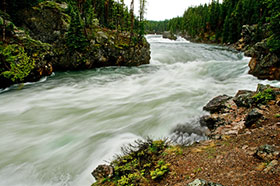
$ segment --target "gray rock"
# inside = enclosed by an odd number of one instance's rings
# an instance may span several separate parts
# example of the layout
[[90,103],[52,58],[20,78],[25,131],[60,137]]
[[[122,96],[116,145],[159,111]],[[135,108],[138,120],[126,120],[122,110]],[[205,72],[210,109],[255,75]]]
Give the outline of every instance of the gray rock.
[[203,127],[205,126],[209,128],[211,130],[212,130],[218,127],[218,124],[219,120],[208,115],[204,115],[206,116],[202,116],[199,121],[201,126]]
[[248,114],[245,119],[245,125],[248,129],[250,127],[260,119],[263,115],[259,109],[255,108],[253,108]]
[[208,111],[212,114],[215,113],[217,113],[223,111],[226,107],[226,103],[229,99],[233,98],[232,97],[225,95],[220,95],[222,96],[218,96],[214,98],[209,102],[207,104],[204,108],[203,106],[203,110]]
[[274,159],[277,159],[280,153],[280,152],[275,150],[275,147],[274,147],[270,145],[267,144],[263,145],[259,147],[258,148],[255,154],[253,155],[259,159],[266,161],[270,161]]
[[163,34],[163,38],[166,38],[172,40],[176,40],[177,38],[175,35],[168,31],[164,31],[166,32],[163,32],[162,36]]
[[249,108],[252,104],[253,102],[252,97],[254,92],[253,91],[245,90],[239,90],[233,99],[233,100],[238,107],[245,107]]
[[25,9],[22,13],[21,20],[23,28],[24,28],[30,32],[30,36],[35,39],[41,41],[45,43],[52,43],[58,41],[60,41],[66,34],[70,25],[70,17],[65,13],[63,12],[66,11],[60,7],[65,7],[66,5],[65,3],[61,4],[55,2],[49,1],[45,1],[34,8],[26,10]]
[[222,185],[217,183],[209,182],[201,179],[197,179],[187,185],[188,186],[224,186]]

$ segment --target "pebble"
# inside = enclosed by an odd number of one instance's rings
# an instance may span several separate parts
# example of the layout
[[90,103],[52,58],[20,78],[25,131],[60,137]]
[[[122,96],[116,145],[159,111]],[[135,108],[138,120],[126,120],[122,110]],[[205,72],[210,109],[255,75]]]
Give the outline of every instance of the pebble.
[[274,160],[270,162],[264,170],[265,173],[267,173],[273,169],[277,164],[278,166],[278,161],[276,160]]

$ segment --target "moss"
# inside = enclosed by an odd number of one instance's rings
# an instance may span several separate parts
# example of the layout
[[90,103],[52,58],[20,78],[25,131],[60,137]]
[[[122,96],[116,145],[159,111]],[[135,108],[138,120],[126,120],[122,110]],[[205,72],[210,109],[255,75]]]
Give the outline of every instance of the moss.
[[260,104],[258,103],[262,104],[266,104],[268,101],[272,100],[275,100],[276,96],[274,90],[271,88],[268,88],[264,89],[265,90],[259,92],[252,97],[255,103]]

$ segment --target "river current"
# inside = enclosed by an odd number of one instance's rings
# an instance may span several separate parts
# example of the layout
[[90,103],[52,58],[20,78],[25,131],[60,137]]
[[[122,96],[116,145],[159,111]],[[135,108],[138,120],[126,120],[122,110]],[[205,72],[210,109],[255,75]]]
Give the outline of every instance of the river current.
[[[13,86],[0,92],[0,186],[90,186],[94,180],[91,175],[91,171],[98,165],[111,161],[116,154],[120,153],[120,147],[137,139],[149,136],[155,139],[171,136],[172,130],[179,124],[188,125],[192,128],[199,128],[198,122],[194,122],[203,114],[202,108],[209,100],[218,95],[223,94],[233,95],[240,89],[255,90],[258,83],[280,86],[277,81],[262,81],[248,74],[248,63],[250,59],[237,52],[229,50],[222,46],[191,43],[183,39],[171,41],[160,36],[147,35],[147,38],[151,45],[151,64],[138,67],[110,67],[85,71],[56,73],[50,77],[43,79],[39,82]],[[200,140],[206,137],[193,134],[189,140]]]

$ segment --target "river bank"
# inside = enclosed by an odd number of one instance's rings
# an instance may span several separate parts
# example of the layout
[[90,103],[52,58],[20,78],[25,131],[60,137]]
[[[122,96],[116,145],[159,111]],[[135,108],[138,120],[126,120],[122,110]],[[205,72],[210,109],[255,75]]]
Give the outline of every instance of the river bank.
[[[271,24],[264,24],[260,26],[256,25],[243,25],[241,30],[240,39],[235,43],[225,43],[221,45],[223,45],[238,51],[244,52],[244,56],[251,57],[251,59],[248,65],[250,69],[248,73],[260,79],[276,80],[280,80],[280,71],[279,64],[280,60],[279,56],[276,52],[272,52],[268,44],[269,39],[271,34],[269,30]],[[194,38],[189,36],[188,34],[178,34],[182,37],[192,42],[200,43],[213,44],[221,44],[221,42],[215,40],[211,40],[211,34],[207,33],[203,33],[199,38],[198,36]]]
[[[99,23],[99,17],[95,17],[88,12],[93,12],[87,8],[93,8],[85,3],[78,6],[73,2],[57,1],[44,1],[32,6],[18,10],[13,9],[10,15],[0,10],[0,83],[0,88],[6,88],[14,84],[18,84],[28,82],[35,82],[46,76],[50,76],[54,72],[71,70],[76,71],[111,66],[137,66],[150,63],[150,46],[144,36],[137,35],[139,33],[132,34],[125,28],[118,25],[118,29],[107,28]],[[13,8],[17,3],[8,3],[8,7]],[[121,6],[118,3],[114,6]],[[10,16],[15,14],[15,17]]]
[[121,147],[132,142],[137,139],[145,139],[146,136],[150,136],[154,139],[160,139],[173,136],[173,132],[180,123],[189,134],[185,133],[184,138],[186,143],[206,139],[200,132],[205,127],[201,128],[197,118],[205,114],[202,109],[209,100],[218,95],[225,94],[232,96],[240,89],[256,90],[257,83],[279,86],[279,82],[259,80],[247,73],[249,58],[245,57],[240,53],[221,46],[191,43],[184,40],[174,41],[163,39],[159,36],[147,36],[151,49],[151,64],[137,67],[109,67],[79,71],[57,72],[41,81],[34,83],[27,83],[23,87],[13,86],[0,93],[1,104],[0,109],[1,136],[0,151],[1,156],[0,165],[0,185],[31,186],[91,185],[94,181],[91,175],[92,170],[98,166],[112,160],[115,154],[120,154]]
[[125,156],[120,157],[111,163],[109,167],[99,167],[92,173],[99,181],[92,185],[128,185],[132,184],[149,186],[160,185],[168,185],[185,186],[186,184],[193,185],[191,182],[197,179],[201,179],[218,183],[224,185],[265,185],[278,186],[280,179],[280,167],[279,163],[280,155],[280,142],[279,144],[280,130],[279,108],[280,102],[280,89],[268,86],[259,85],[257,91],[239,91],[234,97],[222,96],[217,97],[210,101],[203,109],[210,111],[211,115],[202,117],[201,122],[202,125],[207,125],[211,131],[208,135],[210,139],[188,146],[174,146],[167,142],[163,141],[154,141],[138,142],[136,147],[131,147],[125,150]]

